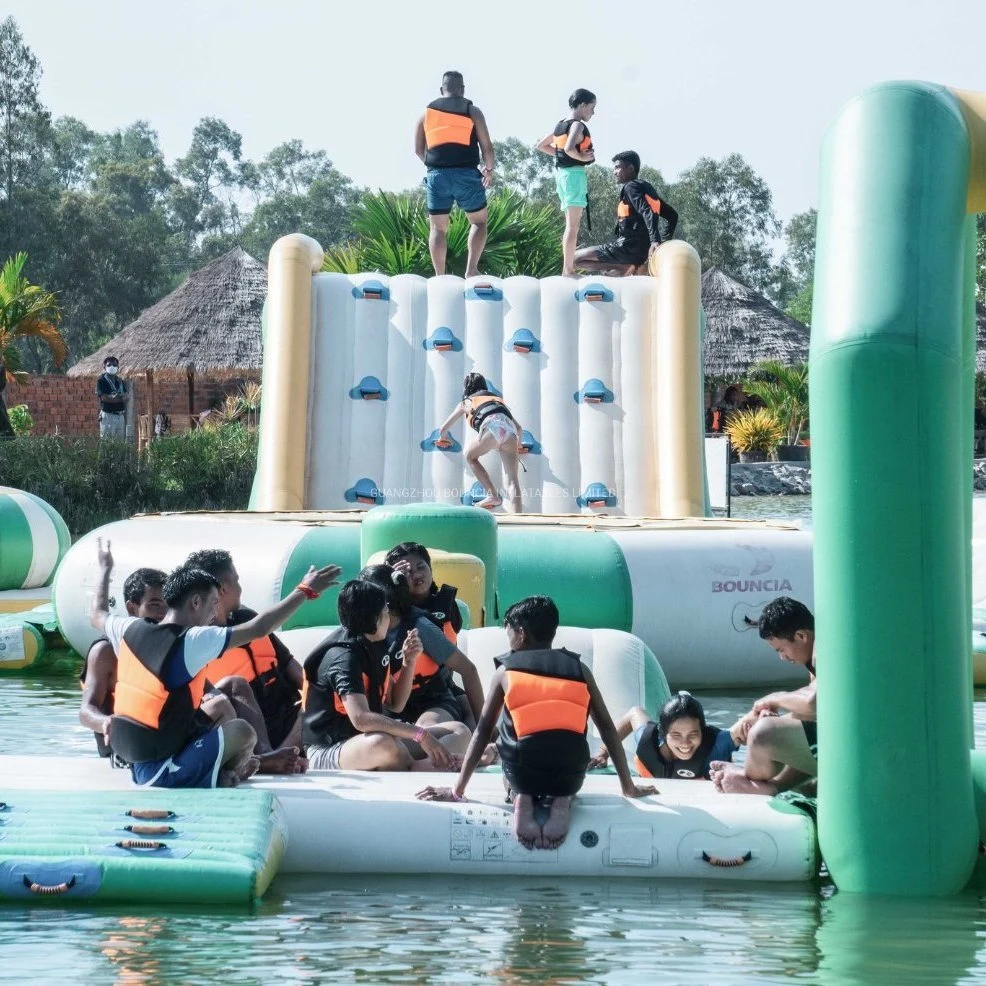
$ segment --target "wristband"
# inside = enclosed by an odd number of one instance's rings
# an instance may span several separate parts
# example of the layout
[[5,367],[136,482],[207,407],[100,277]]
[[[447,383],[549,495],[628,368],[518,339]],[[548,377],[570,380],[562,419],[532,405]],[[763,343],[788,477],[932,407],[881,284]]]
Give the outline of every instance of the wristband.
[[415,729],[414,738],[415,742],[420,744],[424,736],[426,731],[424,728],[419,726]]
[[451,792],[452,800],[455,802],[462,802],[466,800],[465,795],[458,795],[453,789]]
[[303,583],[299,583],[296,589],[304,594],[309,601],[318,599],[320,594],[309,586]]

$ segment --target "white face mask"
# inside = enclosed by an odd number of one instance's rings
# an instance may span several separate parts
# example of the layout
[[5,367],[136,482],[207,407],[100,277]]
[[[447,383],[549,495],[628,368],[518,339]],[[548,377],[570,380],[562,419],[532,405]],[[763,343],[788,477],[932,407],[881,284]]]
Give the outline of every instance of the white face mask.
[[119,371],[119,367],[112,365],[110,365],[105,368],[105,372],[110,375],[116,375]]

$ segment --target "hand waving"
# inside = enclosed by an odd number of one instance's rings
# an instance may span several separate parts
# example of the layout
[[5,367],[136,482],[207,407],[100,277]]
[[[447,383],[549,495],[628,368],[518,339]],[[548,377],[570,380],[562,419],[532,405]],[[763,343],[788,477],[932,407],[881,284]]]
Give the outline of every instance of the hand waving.
[[111,571],[114,565],[114,560],[111,551],[111,543],[108,538],[104,549],[103,544],[102,537],[97,537],[97,557],[100,568],[104,571]]
[[338,578],[342,570],[338,565],[330,565],[317,569],[313,564],[302,580],[302,582],[315,592],[320,593],[326,589],[338,584]]

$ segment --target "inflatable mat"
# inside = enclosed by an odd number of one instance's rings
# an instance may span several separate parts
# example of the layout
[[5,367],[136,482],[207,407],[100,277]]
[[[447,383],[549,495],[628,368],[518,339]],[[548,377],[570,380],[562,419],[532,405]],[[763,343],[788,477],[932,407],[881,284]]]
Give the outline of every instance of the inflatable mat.
[[[248,903],[263,896],[281,862],[287,834],[279,807],[272,794],[258,790],[188,791],[94,791],[11,790],[7,785],[0,817],[0,901],[41,902],[76,900],[164,903]],[[105,762],[92,764],[106,780],[128,784],[129,772],[111,770]],[[90,761],[63,761],[72,773]],[[31,773],[43,762],[40,758],[24,758]],[[2,777],[11,782],[19,771],[3,769]]]

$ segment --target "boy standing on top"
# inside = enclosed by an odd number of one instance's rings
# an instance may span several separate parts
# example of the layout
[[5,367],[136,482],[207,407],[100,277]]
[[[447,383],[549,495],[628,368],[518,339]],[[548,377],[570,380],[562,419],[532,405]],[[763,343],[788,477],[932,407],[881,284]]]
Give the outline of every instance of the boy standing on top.
[[[575,267],[587,271],[600,271],[618,276],[632,275],[647,263],[649,257],[663,241],[672,239],[678,220],[678,214],[670,204],[661,199],[655,188],[647,181],[639,177],[640,157],[635,151],[623,151],[614,156],[614,174],[621,187],[617,208],[616,239],[605,244],[581,249],[575,254]],[[668,225],[662,235],[661,221]]]
[[[415,153],[428,168],[425,180],[430,226],[429,249],[436,276],[445,274],[449,218],[453,205],[457,203],[466,215],[470,225],[466,278],[478,275],[478,266],[487,238],[487,210],[486,189],[492,185],[494,150],[483,112],[464,96],[464,79],[459,71],[448,71],[443,74],[440,98],[429,103],[415,130]],[[482,153],[483,171],[478,170]]]
[[[575,653],[551,646],[560,620],[556,604],[547,596],[531,596],[509,607],[504,618],[510,652],[499,657],[479,722],[471,740],[455,788],[428,787],[417,793],[420,800],[465,801],[465,789],[492,736],[494,725],[498,725],[498,744],[504,778],[514,803],[514,828],[518,841],[528,849],[555,849],[565,841],[569,827],[572,799],[582,787],[590,759],[586,735],[589,716],[594,721],[616,769],[624,796],[634,798],[657,793],[656,788],[637,786],[631,777],[621,742],[591,672]],[[543,826],[535,819],[534,808],[540,802],[550,809]]]

